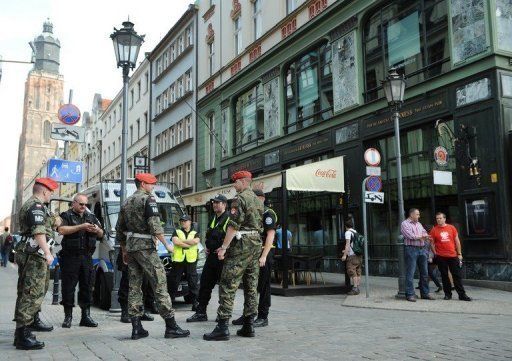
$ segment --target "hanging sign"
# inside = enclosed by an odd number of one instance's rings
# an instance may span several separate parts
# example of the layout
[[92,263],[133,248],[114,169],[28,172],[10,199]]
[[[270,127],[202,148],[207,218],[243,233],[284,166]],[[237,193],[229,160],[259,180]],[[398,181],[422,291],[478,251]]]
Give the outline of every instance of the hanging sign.
[[438,166],[446,166],[448,163],[448,152],[446,148],[442,146],[439,146],[435,148],[434,153],[434,159],[435,161]]

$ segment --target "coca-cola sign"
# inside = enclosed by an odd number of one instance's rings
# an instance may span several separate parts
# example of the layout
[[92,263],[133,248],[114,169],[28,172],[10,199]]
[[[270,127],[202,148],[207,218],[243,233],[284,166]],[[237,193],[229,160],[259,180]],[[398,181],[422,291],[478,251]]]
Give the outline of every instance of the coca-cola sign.
[[331,178],[335,179],[336,177],[336,170],[334,169],[317,169],[314,176],[326,178]]

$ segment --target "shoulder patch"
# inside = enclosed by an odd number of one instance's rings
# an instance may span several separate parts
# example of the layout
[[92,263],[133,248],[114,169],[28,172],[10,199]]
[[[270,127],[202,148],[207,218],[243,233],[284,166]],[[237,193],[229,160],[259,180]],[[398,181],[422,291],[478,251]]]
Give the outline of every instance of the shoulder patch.
[[273,219],[269,216],[265,218],[265,221],[266,225],[271,225],[273,223]]

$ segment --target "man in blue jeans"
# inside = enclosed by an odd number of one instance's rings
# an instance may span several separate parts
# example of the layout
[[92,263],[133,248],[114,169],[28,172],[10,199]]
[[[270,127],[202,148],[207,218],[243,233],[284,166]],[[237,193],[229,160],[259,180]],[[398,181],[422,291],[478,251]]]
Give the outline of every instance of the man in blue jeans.
[[406,277],[406,300],[412,302],[416,302],[416,296],[414,290],[414,275],[417,265],[420,273],[420,291],[422,299],[431,300],[435,299],[429,294],[428,255],[425,249],[425,242],[429,239],[429,235],[419,221],[420,213],[416,207],[409,210],[409,218],[402,222],[401,227],[401,232],[404,238]]

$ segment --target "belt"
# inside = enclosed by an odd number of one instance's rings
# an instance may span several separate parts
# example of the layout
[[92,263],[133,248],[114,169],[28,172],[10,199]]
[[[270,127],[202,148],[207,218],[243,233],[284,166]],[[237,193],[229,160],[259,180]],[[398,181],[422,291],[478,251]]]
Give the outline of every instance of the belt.
[[147,234],[138,233],[130,232],[125,232],[125,235],[128,237],[132,237],[146,239],[153,239],[153,235]]
[[258,231],[254,230],[252,231],[239,231],[237,232],[241,235],[260,235],[260,233]]

